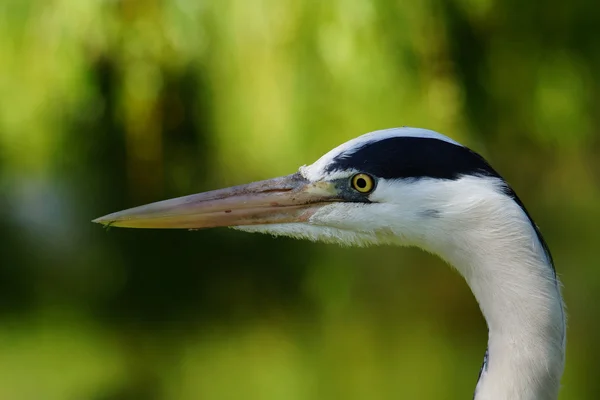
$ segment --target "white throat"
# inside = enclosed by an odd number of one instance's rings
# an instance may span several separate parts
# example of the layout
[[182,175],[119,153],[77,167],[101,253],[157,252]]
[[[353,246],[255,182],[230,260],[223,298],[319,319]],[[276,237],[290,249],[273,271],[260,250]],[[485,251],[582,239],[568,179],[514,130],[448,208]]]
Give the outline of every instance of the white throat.
[[483,203],[480,208],[473,219],[474,224],[463,229],[441,242],[433,250],[456,267],[465,278],[479,303],[489,329],[488,352],[475,393],[475,400],[557,400],[564,366],[566,325],[560,288],[555,273],[531,224],[519,206],[506,196],[504,201]]
[[[483,261],[479,264],[480,272],[471,276],[468,281],[479,303],[489,328],[488,358],[477,387],[476,400],[493,399],[510,399],[553,400],[557,399],[564,365],[565,326],[562,307],[562,302],[557,285],[547,273],[549,265],[532,261],[523,267],[522,260],[517,260],[514,254],[504,254],[505,258],[501,265]],[[494,270],[498,267],[507,267],[513,271],[499,273],[491,272],[487,274],[480,270]]]

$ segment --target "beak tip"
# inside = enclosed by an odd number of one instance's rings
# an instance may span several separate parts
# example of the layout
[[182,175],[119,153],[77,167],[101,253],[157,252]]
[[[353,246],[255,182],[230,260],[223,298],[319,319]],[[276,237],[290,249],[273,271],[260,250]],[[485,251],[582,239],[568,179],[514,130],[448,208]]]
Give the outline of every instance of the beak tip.
[[109,226],[113,224],[117,221],[117,218],[112,217],[112,214],[111,214],[103,216],[94,219],[90,222],[100,224],[104,226]]
[[98,218],[93,220],[90,222],[100,224],[105,227],[110,225],[110,221],[102,218]]

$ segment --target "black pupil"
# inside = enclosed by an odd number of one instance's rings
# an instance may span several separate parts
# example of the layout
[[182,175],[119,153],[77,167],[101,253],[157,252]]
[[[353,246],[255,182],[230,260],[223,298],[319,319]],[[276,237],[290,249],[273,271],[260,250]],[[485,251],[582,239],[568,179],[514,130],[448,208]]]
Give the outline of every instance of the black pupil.
[[365,179],[363,178],[359,178],[356,180],[356,184],[358,188],[364,189],[367,185],[367,183]]

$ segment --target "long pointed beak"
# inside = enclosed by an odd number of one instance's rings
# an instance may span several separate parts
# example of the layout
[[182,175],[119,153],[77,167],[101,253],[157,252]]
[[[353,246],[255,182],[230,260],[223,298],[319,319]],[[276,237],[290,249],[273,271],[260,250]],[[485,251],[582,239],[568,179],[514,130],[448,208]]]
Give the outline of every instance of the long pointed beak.
[[258,182],[176,198],[149,204],[110,214],[93,220],[93,222],[110,226],[136,228],[182,228],[191,229],[217,227],[280,223],[301,222],[307,221],[319,207],[331,202],[341,200],[334,185],[328,182],[310,182],[297,173],[291,175]]

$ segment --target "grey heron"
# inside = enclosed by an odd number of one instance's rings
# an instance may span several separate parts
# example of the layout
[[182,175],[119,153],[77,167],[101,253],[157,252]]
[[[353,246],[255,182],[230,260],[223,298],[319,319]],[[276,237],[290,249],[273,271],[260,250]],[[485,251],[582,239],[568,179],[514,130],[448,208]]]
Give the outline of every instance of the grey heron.
[[158,202],[107,215],[93,221],[106,225],[136,228],[187,228],[232,227],[240,230],[357,246],[384,244],[416,246],[438,255],[456,268],[465,279],[477,300],[488,327],[488,345],[475,390],[474,400],[557,400],[565,360],[566,322],[560,286],[549,250],[540,232],[521,201],[502,177],[478,154],[444,135],[429,130],[405,127],[371,132],[348,141],[327,153],[311,165],[303,166],[295,174],[262,181]]

